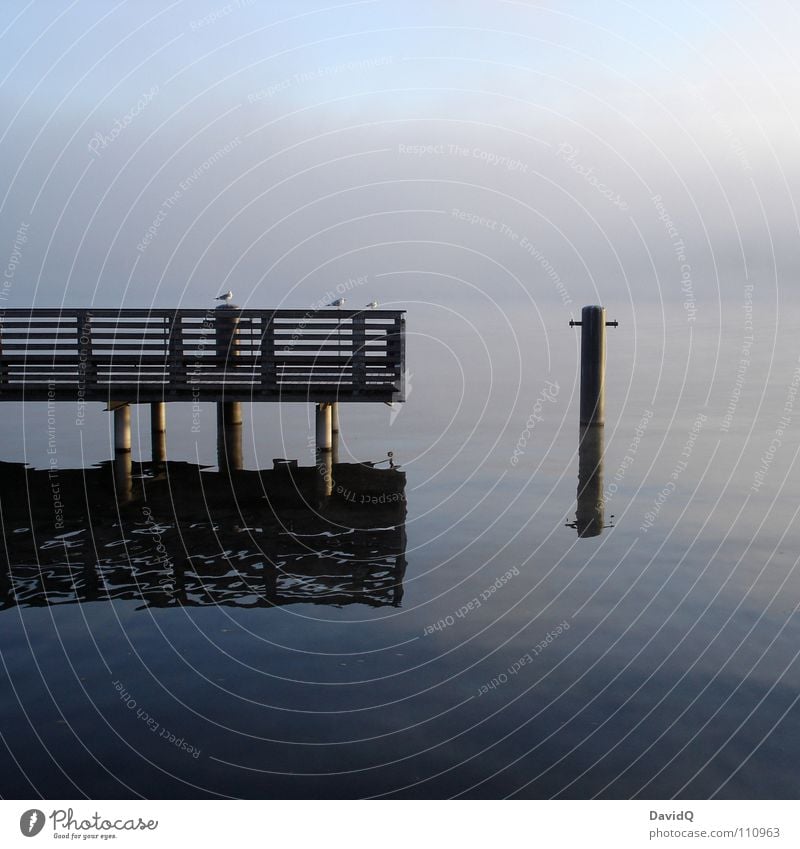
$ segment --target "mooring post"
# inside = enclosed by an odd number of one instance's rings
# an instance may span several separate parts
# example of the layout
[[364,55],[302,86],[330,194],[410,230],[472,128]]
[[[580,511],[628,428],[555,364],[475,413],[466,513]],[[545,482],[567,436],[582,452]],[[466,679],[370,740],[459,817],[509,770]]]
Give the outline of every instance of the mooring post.
[[316,406],[316,446],[319,451],[327,452],[332,450],[332,415],[330,403],[318,403]]
[[606,326],[618,326],[618,321],[606,322],[606,311],[599,305],[583,306],[581,322],[569,321],[570,326],[578,326],[582,327],[581,342],[581,379],[580,402],[580,424],[586,426],[604,425],[605,416],[604,393],[605,376]]
[[150,404],[151,410],[151,455],[153,463],[162,463],[166,461],[166,402],[154,402]]
[[115,455],[121,453],[129,453],[131,450],[131,428],[130,405],[127,403],[114,407],[114,445]]

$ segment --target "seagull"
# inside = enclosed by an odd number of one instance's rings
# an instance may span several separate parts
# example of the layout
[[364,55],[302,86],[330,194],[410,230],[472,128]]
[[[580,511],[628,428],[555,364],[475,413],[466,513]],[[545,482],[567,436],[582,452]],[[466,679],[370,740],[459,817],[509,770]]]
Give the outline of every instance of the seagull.
[[233,292],[229,290],[229,291],[215,298],[217,300],[227,302],[231,300],[233,296]]
[[335,307],[340,310],[346,301],[344,297],[336,299],[327,305],[329,307]]
[[379,305],[377,301],[372,301],[364,306],[367,309],[377,309]]

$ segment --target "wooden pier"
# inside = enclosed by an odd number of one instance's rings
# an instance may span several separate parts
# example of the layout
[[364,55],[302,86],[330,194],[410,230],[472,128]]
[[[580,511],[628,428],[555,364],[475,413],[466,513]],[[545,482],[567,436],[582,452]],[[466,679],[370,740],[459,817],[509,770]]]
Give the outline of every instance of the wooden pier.
[[333,430],[338,428],[338,403],[391,403],[404,401],[405,343],[405,313],[393,310],[274,310],[244,309],[228,305],[211,309],[7,309],[0,312],[0,401],[38,401],[105,402],[115,414],[115,450],[130,451],[130,403],[153,404],[153,439],[163,448],[165,402],[214,402],[220,404],[220,428],[241,425],[241,402],[307,402],[317,404],[317,445],[323,452],[331,448]]

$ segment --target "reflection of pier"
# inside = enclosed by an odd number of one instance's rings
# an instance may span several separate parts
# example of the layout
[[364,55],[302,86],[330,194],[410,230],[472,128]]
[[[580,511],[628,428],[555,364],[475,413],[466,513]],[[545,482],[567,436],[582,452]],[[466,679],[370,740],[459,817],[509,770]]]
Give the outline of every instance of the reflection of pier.
[[120,599],[143,601],[147,607],[194,605],[278,606],[292,603],[401,605],[405,567],[405,476],[402,471],[355,464],[321,463],[307,468],[279,460],[269,471],[208,471],[186,463],[138,464],[127,455],[93,469],[44,471],[26,469],[22,464],[0,464],[0,509],[7,539],[0,578],[0,608]]
[[612,527],[605,525],[605,505],[603,487],[603,469],[604,431],[602,427],[589,427],[580,428],[579,443],[579,479],[577,491],[577,500],[576,521],[567,526],[576,529],[580,537],[591,537],[600,535],[605,527]]

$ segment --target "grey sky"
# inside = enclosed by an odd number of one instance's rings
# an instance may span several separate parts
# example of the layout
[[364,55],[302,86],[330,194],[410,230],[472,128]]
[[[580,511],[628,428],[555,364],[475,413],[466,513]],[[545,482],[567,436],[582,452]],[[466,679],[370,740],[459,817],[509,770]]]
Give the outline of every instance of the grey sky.
[[785,3],[564,3],[551,10],[520,2],[351,3],[335,5],[236,1],[191,3],[7,2],[1,42],[4,305],[205,305],[222,289],[232,288],[242,306],[307,306],[350,279],[366,276],[351,302],[429,302],[480,310],[487,299],[503,310],[533,303],[560,317],[591,301],[659,303],[680,318],[690,294],[700,316],[716,313],[720,293],[736,296],[748,280],[770,294],[797,275],[798,220],[793,198],[797,183],[797,13]]

